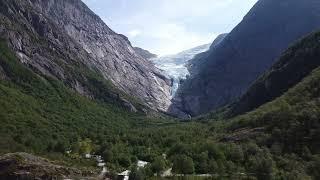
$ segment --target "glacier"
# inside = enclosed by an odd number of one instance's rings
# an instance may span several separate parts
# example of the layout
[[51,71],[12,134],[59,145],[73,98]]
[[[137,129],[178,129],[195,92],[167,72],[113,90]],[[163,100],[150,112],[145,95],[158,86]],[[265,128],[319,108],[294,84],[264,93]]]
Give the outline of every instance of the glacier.
[[150,59],[156,66],[158,68],[162,70],[167,75],[172,79],[172,87],[171,96],[173,97],[177,91],[181,82],[182,81],[186,79],[189,74],[189,72],[186,66],[188,62],[189,61],[194,58],[194,56],[198,54],[209,50],[211,44],[206,44],[204,45],[198,46],[194,48],[187,50],[184,51],[177,54],[173,55],[164,56]]

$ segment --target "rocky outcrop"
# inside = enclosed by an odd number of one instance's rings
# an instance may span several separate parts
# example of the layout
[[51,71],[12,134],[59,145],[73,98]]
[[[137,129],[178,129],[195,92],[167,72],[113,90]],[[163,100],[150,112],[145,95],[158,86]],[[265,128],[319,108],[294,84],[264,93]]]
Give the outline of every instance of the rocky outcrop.
[[0,80],[4,80],[6,77],[6,76],[1,66],[0,67]]
[[157,55],[152,53],[148,51],[138,47],[134,47],[135,52],[139,55],[145,59],[148,59],[157,58]]
[[[122,99],[118,96],[124,97],[131,96],[135,97],[145,105],[155,110],[166,111],[170,103],[170,80],[165,76],[150,62],[137,54],[126,37],[113,31],[80,0],[46,0],[48,1],[38,0],[23,1],[17,0],[4,0],[0,2],[0,18],[2,29],[1,37],[5,38],[9,43],[10,47],[16,52],[21,62],[32,69],[39,74],[53,77],[60,80],[78,92],[91,98],[104,99]],[[126,98],[125,105],[130,99]]]
[[46,159],[35,156],[30,154],[24,153],[13,153],[11,154],[7,154],[0,157],[0,179],[11,180],[15,180],[19,179],[19,180],[42,179],[98,179],[94,177],[98,177],[97,172],[78,170],[80,169],[71,168],[58,165],[55,164]]
[[174,105],[185,113],[194,116],[212,111],[229,103],[235,100],[245,93],[249,86],[261,74],[268,69],[288,46],[300,38],[320,28],[320,2],[317,0],[308,0],[304,1],[298,0],[259,0],[256,4],[244,18],[242,22],[229,33],[220,44],[220,45],[211,50],[209,55],[204,60],[201,66],[195,75],[190,77],[180,88],[180,98],[177,102],[182,104]]

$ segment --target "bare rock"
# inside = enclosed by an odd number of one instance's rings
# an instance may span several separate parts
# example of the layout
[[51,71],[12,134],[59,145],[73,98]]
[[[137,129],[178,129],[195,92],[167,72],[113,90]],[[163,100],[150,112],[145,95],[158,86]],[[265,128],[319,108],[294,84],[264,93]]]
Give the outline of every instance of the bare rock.
[[1,66],[0,67],[0,80],[2,80],[6,79],[6,76]]
[[138,111],[134,105],[127,100],[122,98],[121,99],[123,106],[131,112],[136,112],[134,113],[138,112]]
[[90,179],[90,175],[93,177],[97,175],[93,172],[80,170],[78,169],[61,166],[53,163],[46,159],[35,156],[30,154],[24,153],[13,153],[11,154],[7,154],[0,157],[0,179],[12,180],[21,179],[19,180],[42,179],[44,180],[49,179],[55,179],[82,178],[89,177],[85,179]]
[[157,55],[152,53],[147,50],[137,47],[134,47],[135,52],[142,57],[146,59],[150,59],[158,57],[157,56]]
[[[12,48],[18,55],[20,61],[30,67],[34,70],[42,74],[56,78],[64,82],[75,90],[84,95],[89,95],[84,83],[80,84],[76,82],[81,78],[86,82],[92,83],[88,78],[86,79],[80,70],[84,66],[99,74],[118,89],[126,94],[137,98],[147,106],[152,109],[162,111],[166,111],[170,105],[170,79],[163,75],[161,71],[150,62],[135,51],[127,37],[114,32],[80,0],[32,0],[28,1],[14,0],[1,0],[0,5],[1,9],[0,14],[0,20],[4,27],[4,37],[9,41]],[[79,68],[75,71],[71,71],[77,68]]]

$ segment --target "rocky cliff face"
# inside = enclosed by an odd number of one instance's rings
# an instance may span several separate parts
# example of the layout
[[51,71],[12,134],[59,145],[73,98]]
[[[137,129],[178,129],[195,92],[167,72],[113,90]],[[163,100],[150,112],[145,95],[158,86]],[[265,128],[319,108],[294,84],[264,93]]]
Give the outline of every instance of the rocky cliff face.
[[135,52],[142,57],[146,59],[156,58],[157,56],[157,55],[152,53],[147,50],[141,49],[143,48],[135,47],[134,48]]
[[[119,98],[120,94],[107,92],[101,87],[101,82],[107,81],[125,94],[136,97],[146,105],[155,110],[165,111],[168,107],[170,103],[170,86],[171,81],[165,76],[151,63],[136,53],[129,41],[125,36],[114,32],[80,0],[29,0],[25,1],[17,0],[2,0],[0,3],[0,18],[1,23],[0,30],[1,37],[9,42],[9,44],[17,54],[21,62],[41,75],[51,76],[62,81],[78,92],[89,97],[95,98],[98,93],[103,100],[105,95],[114,98]],[[102,79],[96,78],[97,74],[102,75]]]
[[2,67],[0,67],[0,80],[6,79],[5,78],[5,73],[3,71]]
[[269,68],[285,49],[292,43],[303,36],[311,32],[320,28],[320,1],[316,0],[260,0],[257,3],[238,26],[223,40],[219,46],[210,51],[210,53],[204,60],[203,64],[195,75],[190,77],[180,88],[180,95],[178,99],[172,107],[176,107],[183,112],[194,116],[211,111],[227,104],[233,101],[244,93],[252,82],[264,71]]
[[10,154],[7,154],[0,157],[0,179],[10,180],[14,180],[19,179],[19,180],[42,179],[100,179],[104,179],[98,176],[98,172],[95,172],[87,170],[81,170],[73,168],[66,167],[59,165],[57,165],[50,161],[46,159],[29,154],[25,153],[14,153]]
[[206,51],[198,54],[188,62],[187,66],[190,73],[190,75],[194,76],[194,75],[199,73],[201,69],[201,67],[205,65],[207,59],[211,52],[212,51],[214,51],[221,43],[228,34],[226,33],[225,33],[217,36],[216,38],[210,46],[209,50]]

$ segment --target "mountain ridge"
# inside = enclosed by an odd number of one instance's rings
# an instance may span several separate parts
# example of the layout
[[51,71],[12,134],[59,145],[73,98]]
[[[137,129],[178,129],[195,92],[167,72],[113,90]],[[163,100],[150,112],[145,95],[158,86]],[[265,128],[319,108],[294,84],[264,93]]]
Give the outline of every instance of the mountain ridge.
[[150,60],[148,59],[155,58],[157,57],[157,55],[152,53],[147,50],[137,47],[134,47],[135,52],[145,59]]
[[205,62],[205,59],[210,55],[210,51],[214,51],[215,48],[220,45],[220,44],[228,34],[229,33],[225,33],[218,35],[215,40],[211,44],[209,50],[205,52],[197,54],[194,58],[190,60],[187,66],[188,66],[188,69],[192,77],[193,76],[199,73],[199,71]]

